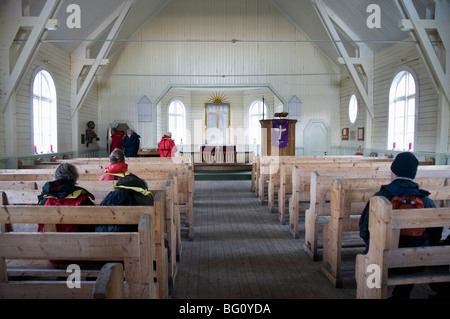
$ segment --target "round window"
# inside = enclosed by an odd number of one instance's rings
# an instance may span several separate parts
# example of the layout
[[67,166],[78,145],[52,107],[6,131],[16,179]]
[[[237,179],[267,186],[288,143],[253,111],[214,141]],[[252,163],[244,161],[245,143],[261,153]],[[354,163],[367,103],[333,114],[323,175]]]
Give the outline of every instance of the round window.
[[357,98],[355,94],[353,94],[350,99],[349,106],[349,119],[351,123],[351,124],[355,124],[357,119],[358,111],[358,103]]

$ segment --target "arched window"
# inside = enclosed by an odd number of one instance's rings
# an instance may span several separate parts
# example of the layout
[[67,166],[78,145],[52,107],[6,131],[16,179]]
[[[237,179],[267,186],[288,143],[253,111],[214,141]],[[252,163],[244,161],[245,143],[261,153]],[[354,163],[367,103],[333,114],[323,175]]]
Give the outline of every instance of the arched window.
[[268,109],[266,103],[263,104],[263,100],[255,100],[251,105],[249,109],[249,145],[261,145],[261,125],[259,121],[263,119],[263,115],[268,116]]
[[349,119],[352,125],[356,124],[356,122],[358,114],[358,102],[357,98],[355,94],[352,94],[351,98],[350,98],[348,110],[349,112]]
[[388,141],[387,149],[397,150],[401,151],[408,150],[414,151],[415,126],[416,104],[416,85],[415,80],[411,73],[404,71],[400,71],[395,77],[390,87],[389,106],[389,118]]
[[177,145],[182,143],[184,137],[184,143],[186,143],[185,125],[186,119],[186,113],[184,104],[179,100],[174,100],[169,104],[168,111],[168,130],[172,133],[172,137]]
[[58,147],[57,142],[57,102],[55,84],[50,74],[46,70],[41,70],[35,75],[33,83],[33,131],[34,153],[37,154],[57,152]]

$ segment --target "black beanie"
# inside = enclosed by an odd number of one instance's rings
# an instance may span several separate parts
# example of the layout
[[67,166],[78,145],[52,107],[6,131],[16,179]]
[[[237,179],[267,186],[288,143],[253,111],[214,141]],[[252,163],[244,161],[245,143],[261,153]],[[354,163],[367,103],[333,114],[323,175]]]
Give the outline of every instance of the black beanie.
[[391,171],[398,176],[403,177],[414,179],[416,175],[419,162],[416,157],[412,153],[408,152],[405,152],[398,154],[391,165]]

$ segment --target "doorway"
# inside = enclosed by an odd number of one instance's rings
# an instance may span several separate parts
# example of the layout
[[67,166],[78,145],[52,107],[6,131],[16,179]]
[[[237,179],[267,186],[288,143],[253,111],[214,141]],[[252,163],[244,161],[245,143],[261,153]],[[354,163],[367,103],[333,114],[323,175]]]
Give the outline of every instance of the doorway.
[[304,131],[304,155],[313,156],[321,156],[329,154],[329,130],[327,125],[323,121],[317,120],[311,120],[306,127]]

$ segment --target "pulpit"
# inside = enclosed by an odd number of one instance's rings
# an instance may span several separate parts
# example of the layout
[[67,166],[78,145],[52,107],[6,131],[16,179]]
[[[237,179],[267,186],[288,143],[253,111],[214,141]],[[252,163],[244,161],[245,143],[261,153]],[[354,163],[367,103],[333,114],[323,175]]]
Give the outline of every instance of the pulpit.
[[274,119],[260,120],[261,128],[261,154],[264,156],[295,156],[295,129],[297,120],[289,119],[283,119]]

